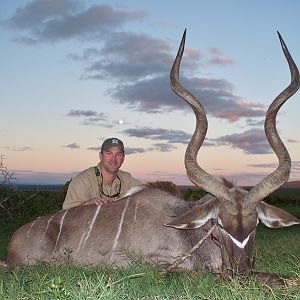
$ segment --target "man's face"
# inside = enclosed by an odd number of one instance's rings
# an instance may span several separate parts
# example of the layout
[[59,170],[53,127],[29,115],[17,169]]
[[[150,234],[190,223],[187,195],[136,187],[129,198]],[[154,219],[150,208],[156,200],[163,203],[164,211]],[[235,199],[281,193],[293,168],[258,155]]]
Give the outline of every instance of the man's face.
[[125,156],[122,150],[118,147],[111,147],[99,153],[100,161],[101,159],[101,164],[104,168],[104,169],[110,173],[116,173],[119,169],[124,161]]

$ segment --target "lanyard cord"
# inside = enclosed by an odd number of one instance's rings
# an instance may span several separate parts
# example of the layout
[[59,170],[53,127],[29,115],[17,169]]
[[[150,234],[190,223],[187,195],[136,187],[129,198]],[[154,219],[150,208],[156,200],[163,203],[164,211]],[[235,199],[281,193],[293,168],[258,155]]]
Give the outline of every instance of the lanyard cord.
[[[103,176],[100,172],[97,166],[94,167],[96,177],[97,179],[100,195],[101,199],[103,195],[109,198],[114,198],[119,196],[121,191],[121,180],[117,174],[117,178],[119,181],[119,189],[116,194],[112,195],[107,195],[103,190]],[[100,178],[101,176],[101,180]]]

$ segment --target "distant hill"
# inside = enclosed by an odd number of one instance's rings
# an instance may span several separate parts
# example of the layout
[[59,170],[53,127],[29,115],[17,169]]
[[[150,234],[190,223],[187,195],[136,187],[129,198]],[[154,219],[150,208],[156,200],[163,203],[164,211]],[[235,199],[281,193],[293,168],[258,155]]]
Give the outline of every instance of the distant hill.
[[18,187],[21,190],[36,190],[34,189],[41,191],[53,191],[62,189],[64,185],[62,184],[54,184],[50,185],[42,184],[19,184]]
[[[30,190],[34,189],[41,190],[57,190],[62,189],[64,185],[60,184],[48,185],[41,185],[29,184],[26,184],[22,185],[18,185],[18,187],[22,190]],[[300,189],[300,181],[289,181],[291,182],[287,182],[282,188]],[[200,189],[196,186],[192,185],[179,185],[178,188],[183,191],[186,190],[196,190]],[[251,187],[247,187],[245,188],[249,188]]]
[[287,182],[283,187],[284,188],[300,188],[300,181],[289,181],[291,182]]
[[[282,188],[287,189],[291,188],[296,189],[300,189],[300,181],[291,181],[284,184]],[[177,187],[181,190],[186,190],[190,189],[193,190],[197,190],[198,188],[198,187],[193,185],[193,186],[186,185],[184,186],[179,186]],[[247,189],[252,187],[246,187]]]

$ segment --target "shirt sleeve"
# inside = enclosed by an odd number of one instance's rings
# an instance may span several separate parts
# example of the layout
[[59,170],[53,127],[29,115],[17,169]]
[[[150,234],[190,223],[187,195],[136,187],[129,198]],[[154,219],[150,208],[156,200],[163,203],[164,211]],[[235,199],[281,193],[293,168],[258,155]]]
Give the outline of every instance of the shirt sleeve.
[[89,199],[89,196],[84,185],[82,180],[76,180],[76,178],[74,178],[70,183],[67,192],[63,205],[63,209],[68,209],[79,205],[83,202]]

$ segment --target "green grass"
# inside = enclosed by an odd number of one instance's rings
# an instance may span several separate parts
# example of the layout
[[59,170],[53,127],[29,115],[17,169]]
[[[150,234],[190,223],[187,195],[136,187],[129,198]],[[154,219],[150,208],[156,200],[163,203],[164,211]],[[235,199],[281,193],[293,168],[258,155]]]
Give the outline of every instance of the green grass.
[[242,283],[235,280],[230,281],[226,280],[219,280],[211,274],[193,273],[178,273],[167,275],[160,273],[155,269],[149,266],[145,265],[124,269],[114,270],[102,267],[93,268],[81,267],[75,267],[68,265],[58,267],[42,265],[38,266],[16,269],[12,271],[4,270],[0,270],[0,299],[113,299],[215,299],[277,299],[281,298],[286,299],[299,299],[300,293],[299,288],[291,287],[284,289],[274,288],[257,284],[252,280]]

